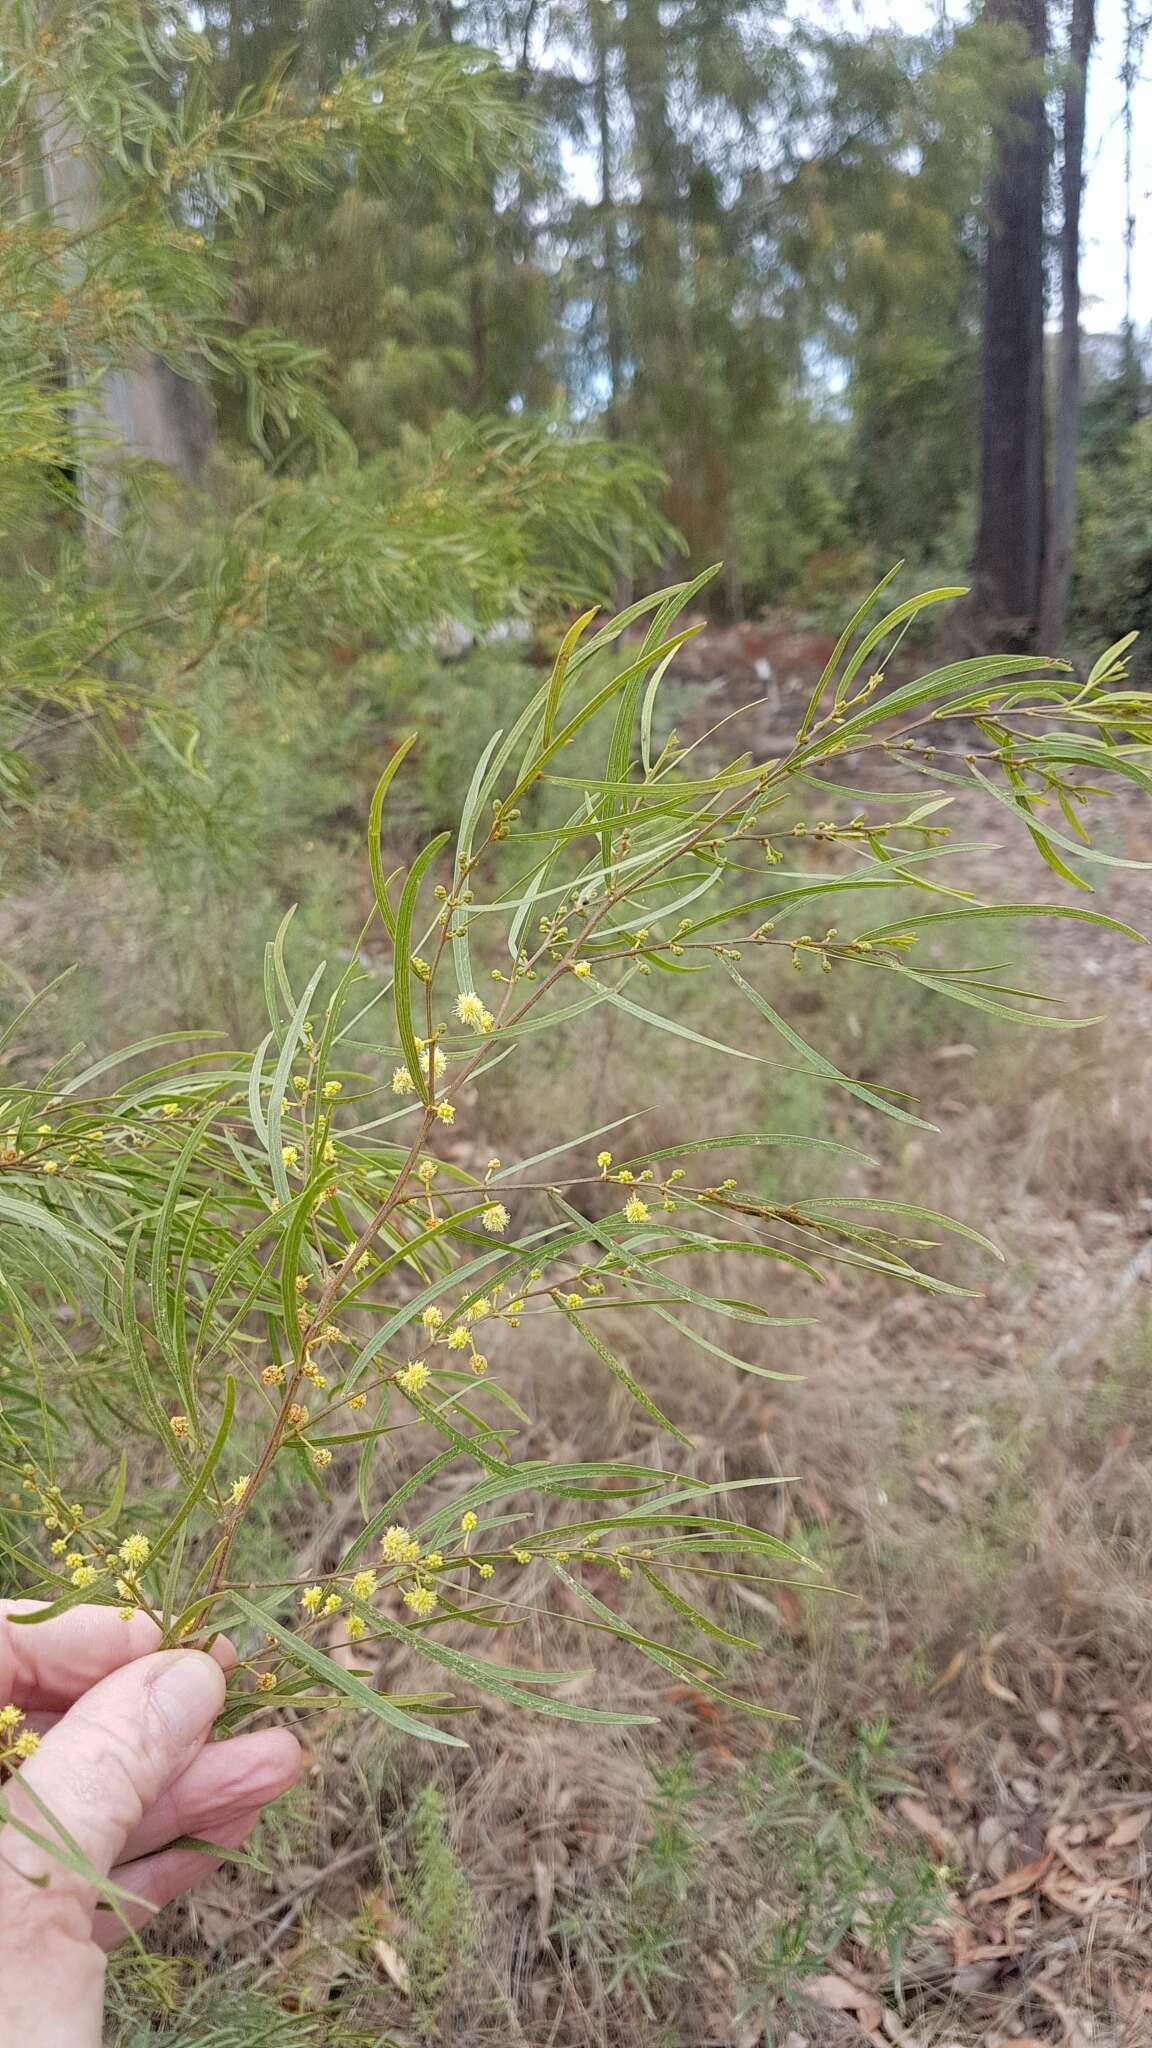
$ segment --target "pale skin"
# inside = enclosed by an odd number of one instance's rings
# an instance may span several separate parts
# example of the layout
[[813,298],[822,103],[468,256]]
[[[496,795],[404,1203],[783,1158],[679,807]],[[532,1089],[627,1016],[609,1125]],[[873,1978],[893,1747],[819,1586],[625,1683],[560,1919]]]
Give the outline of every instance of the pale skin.
[[106,1952],[126,1936],[124,1920],[99,1905],[95,1886],[10,1823],[20,1821],[48,1841],[52,1816],[87,1863],[140,1902],[119,1906],[130,1926],[137,1929],[217,1867],[210,1854],[169,1846],[186,1834],[233,1849],[245,1841],[265,1804],[290,1787],[300,1769],[300,1747],[288,1730],[272,1729],[209,1742],[235,1652],[222,1640],[208,1654],[195,1650],[158,1651],[159,1629],[142,1613],[124,1622],[113,1609],[80,1605],[48,1622],[23,1627],[11,1619],[38,1603],[0,1601],[0,1705],[15,1704],[41,1745],[0,1791],[9,1822],[0,1826],[0,2004],[6,2037],[26,2048],[98,2048],[102,2038]]

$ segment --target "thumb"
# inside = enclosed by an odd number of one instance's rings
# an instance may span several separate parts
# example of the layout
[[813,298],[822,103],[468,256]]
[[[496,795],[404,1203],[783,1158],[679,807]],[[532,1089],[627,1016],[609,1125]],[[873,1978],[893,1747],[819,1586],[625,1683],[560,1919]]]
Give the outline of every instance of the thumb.
[[[151,1655],[128,1664],[93,1687],[63,1716],[5,1791],[3,1815],[16,1823],[0,1830],[0,1975],[8,2018],[24,2021],[15,2036],[33,2048],[99,2041],[103,1961],[91,1942],[91,1917],[99,1893],[85,1871],[60,1857],[76,1854],[101,1875],[109,1873],[144,1813],[199,1752],[224,1701],[225,1679],[217,1663],[201,1652],[185,1650]],[[14,2016],[10,1986],[16,1989]]]

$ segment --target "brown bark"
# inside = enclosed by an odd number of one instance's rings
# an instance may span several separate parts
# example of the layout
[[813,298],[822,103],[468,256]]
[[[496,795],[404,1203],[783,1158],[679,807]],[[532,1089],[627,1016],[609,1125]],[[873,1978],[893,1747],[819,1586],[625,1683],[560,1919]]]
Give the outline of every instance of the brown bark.
[[1063,95],[1061,183],[1062,214],[1060,240],[1061,313],[1052,432],[1052,477],[1039,635],[1046,652],[1059,654],[1065,629],[1076,505],[1076,486],[1082,394],[1080,314],[1080,262],[1087,80],[1089,60],[1095,32],[1095,0],[1073,0],[1066,77]]
[[[1042,81],[1038,77],[1021,85],[1010,108],[990,189],[986,237],[979,522],[973,572],[975,614],[985,630],[1030,646],[1038,626],[1045,527],[1044,376],[1044,201],[1048,142]],[[1027,51],[1040,64],[1047,47],[1046,0],[989,0],[989,19],[1015,23],[1024,34]]]

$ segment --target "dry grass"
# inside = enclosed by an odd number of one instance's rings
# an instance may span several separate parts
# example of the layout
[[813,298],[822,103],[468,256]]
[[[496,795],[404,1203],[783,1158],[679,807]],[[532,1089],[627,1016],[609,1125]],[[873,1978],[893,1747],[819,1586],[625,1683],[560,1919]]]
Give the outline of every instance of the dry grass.
[[[650,1729],[586,1732],[483,1706],[472,1716],[470,1752],[434,1763],[357,1728],[307,1729],[313,1762],[295,1813],[269,1823],[266,1874],[231,1872],[165,1934],[173,1954],[211,1955],[208,1971],[181,1966],[180,2016],[145,2028],[129,1964],[117,2039],[211,2042],[528,2044],[537,2048],[755,2048],[756,2043],[890,2041],[904,2048],[994,2048],[1010,2039],[1120,2048],[1152,2038],[1146,1959],[1152,1925],[1142,1828],[1152,1809],[1152,1480],[1152,1333],[1143,1247],[1152,1221],[1149,981],[1136,953],[1047,932],[1038,957],[1076,989],[1107,984],[1115,1021],[1092,1038],[963,1033],[952,1014],[906,1028],[876,1011],[828,1010],[813,1021],[821,1045],[863,1069],[872,1054],[939,1110],[942,1141],[909,1144],[884,1161],[884,1188],[987,1226],[1007,1255],[996,1275],[965,1246],[943,1247],[935,1269],[983,1292],[957,1302],[845,1278],[821,1290],[819,1328],[781,1334],[759,1360],[804,1377],[779,1383],[738,1376],[664,1334],[626,1337],[633,1371],[693,1438],[673,1460],[713,1482],[798,1473],[797,1484],[730,1496],[732,1503],[810,1555],[824,1588],[743,1586],[712,1611],[752,1648],[711,1647],[737,1690],[796,1718],[776,1724],[726,1711],[583,1638],[559,1598],[547,1633],[510,1630],[493,1650],[529,1662],[599,1662],[598,1693],[653,1713]],[[668,1445],[575,1348],[523,1346],[499,1367],[529,1415],[521,1456],[606,1453],[668,1462]],[[605,1121],[633,1101],[633,1044],[618,1023],[549,1082]],[[779,1122],[859,1138],[856,1109],[779,1086]],[[647,1060],[648,1140],[672,1136],[684,1078],[673,1057]],[[733,1127],[766,1120],[755,1077],[722,1106]],[[530,1150],[550,1126],[544,1096],[500,1142]],[[667,1624],[633,1588],[612,1587],[643,1625]],[[420,1683],[415,1665],[381,1668],[390,1686]],[[788,1283],[786,1311],[814,1306],[804,1283]]]
[[[528,1339],[494,1363],[530,1418],[516,1445],[521,1457],[620,1455],[688,1469],[712,1483],[797,1474],[795,1484],[730,1495],[729,1504],[809,1555],[799,1586],[746,1585],[712,1601],[715,1620],[754,1647],[710,1645],[736,1692],[795,1718],[774,1723],[719,1709],[582,1631],[557,1597],[548,1630],[509,1629],[484,1647],[509,1661],[599,1666],[596,1696],[650,1712],[651,1728],[589,1731],[480,1705],[462,1759],[391,1747],[374,1727],[301,1725],[311,1758],[301,1791],[262,1831],[263,1870],[232,1869],[162,1927],[153,1959],[121,1958],[111,2038],[125,2048],[162,2038],[177,2048],[423,2048],[747,2048],[890,2041],[897,2048],[1001,2048],[1008,2040],[1121,2048],[1152,2040],[1147,1961],[1152,1926],[1141,1821],[1152,1812],[1152,1259],[1132,1278],[1152,1226],[1152,974],[1137,948],[1057,923],[1043,926],[1027,965],[1112,1021],[1090,1035],[997,1031],[963,1008],[894,1008],[879,975],[846,992],[797,977],[787,991],[798,1025],[851,1072],[896,1082],[931,1105],[941,1136],[908,1139],[789,1070],[692,1063],[699,1128],[785,1128],[860,1144],[882,1160],[833,1180],[790,1152],[762,1169],[770,1198],[823,1186],[906,1197],[987,1228],[1006,1254],[996,1271],[958,1239],[940,1245],[933,1270],[980,1293],[957,1302],[844,1276],[820,1290],[773,1283],[779,1313],[819,1313],[817,1329],[757,1334],[747,1355],[798,1380],[745,1378],[635,1321],[616,1332],[638,1379],[692,1436],[690,1452],[668,1444],[570,1336],[540,1355]],[[6,936],[34,972],[84,956],[73,999],[78,1036],[131,1036],[152,932],[176,901],[110,866],[5,906]],[[529,1153],[555,1139],[557,1097],[590,1127],[644,1101],[646,1144],[684,1136],[686,1071],[672,1040],[644,1041],[614,1012],[594,1043],[541,1067],[532,1086],[466,1119],[476,1155]],[[221,1014],[242,1037],[251,1023],[238,953],[256,958],[271,890],[237,917],[237,952],[217,959],[192,936],[156,993],[154,1028]],[[319,1532],[280,1519],[257,1534],[312,1564],[358,1514],[351,1485]],[[1141,878],[1114,875],[1101,906],[1145,923]],[[606,1575],[602,1591],[655,1631],[676,1621]],[[1034,869],[987,856],[996,894],[1036,893]],[[429,1674],[402,1659],[380,1667],[382,1683],[417,1688]],[[841,2011],[805,1996],[822,1978],[840,1981]]]

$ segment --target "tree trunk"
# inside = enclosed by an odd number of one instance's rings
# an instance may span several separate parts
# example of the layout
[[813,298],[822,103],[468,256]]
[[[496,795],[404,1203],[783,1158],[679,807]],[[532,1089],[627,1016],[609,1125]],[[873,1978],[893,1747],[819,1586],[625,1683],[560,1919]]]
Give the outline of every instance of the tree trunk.
[[[1042,83],[1024,84],[1012,102],[990,189],[986,237],[979,522],[974,564],[974,610],[983,630],[1031,646],[1038,625],[1045,526],[1044,389],[1044,204],[1047,158],[1047,129]],[[1040,63],[1047,48],[1046,0],[990,0],[988,18],[1015,23],[1024,33],[1028,53]]]
[[1095,29],[1095,0],[1073,0],[1064,91],[1061,179],[1062,213],[1060,239],[1061,317],[1052,436],[1052,477],[1039,637],[1046,651],[1059,655],[1065,629],[1075,515],[1081,403],[1080,269],[1081,213],[1084,181],[1083,164],[1088,66]]
[[606,412],[607,431],[612,439],[621,437],[620,411],[624,378],[624,342],[621,312],[619,230],[613,178],[614,154],[611,119],[609,70],[612,22],[606,0],[592,0],[592,28],[595,50],[594,100],[598,142],[605,333],[609,391]]
[[[123,511],[123,466],[125,459],[154,460],[188,481],[199,481],[211,443],[213,426],[210,401],[202,389],[176,373],[156,357],[141,351],[136,361],[107,369],[80,389],[71,364],[64,361],[65,379],[78,390],[72,410],[77,436],[76,468],[78,492],[89,537],[97,539],[115,534]],[[81,253],[66,249],[61,260],[83,266],[83,243],[101,222],[102,204],[99,176],[80,134],[56,112],[45,108],[40,129],[40,160],[44,203],[52,223]]]
[[687,359],[683,295],[682,210],[677,175],[677,138],[670,111],[667,40],[657,0],[627,0],[617,28],[623,59],[623,80],[632,119],[634,174],[638,191],[635,209],[636,235],[633,253],[638,357],[634,388],[645,409],[664,425],[675,422]]

